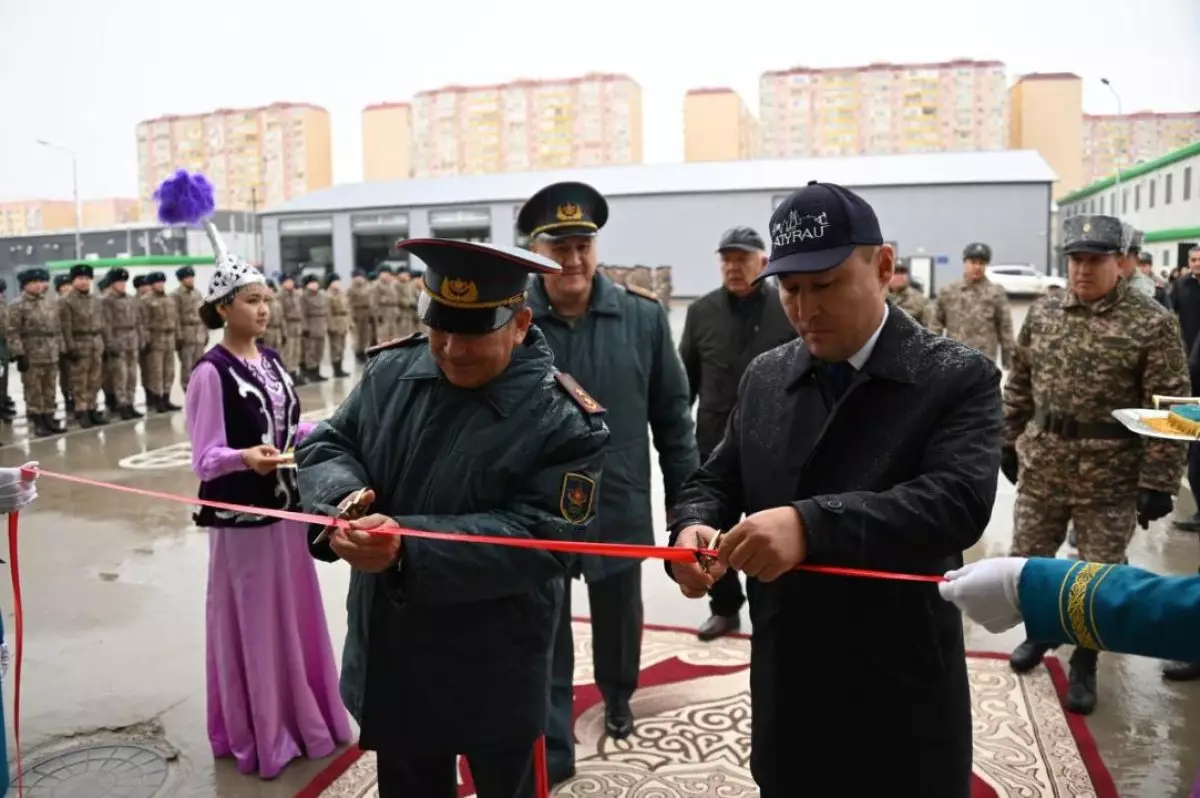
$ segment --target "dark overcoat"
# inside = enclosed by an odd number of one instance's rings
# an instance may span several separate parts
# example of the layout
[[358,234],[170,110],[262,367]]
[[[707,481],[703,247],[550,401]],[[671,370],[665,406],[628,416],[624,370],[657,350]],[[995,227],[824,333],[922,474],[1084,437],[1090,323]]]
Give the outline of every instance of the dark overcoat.
[[[837,403],[803,340],[785,344],[758,357],[747,370],[722,443],[681,491],[674,530],[699,522],[727,530],[744,514],[791,504],[802,519],[809,563],[938,575],[962,564],[962,553],[980,538],[990,518],[998,481],[1001,422],[1000,372],[989,358],[961,344],[931,334],[904,313],[890,312],[873,351]],[[889,792],[954,798],[970,796],[971,718],[961,615],[929,584],[794,572],[770,583],[747,579],[753,629],[751,681],[753,711],[752,770],[765,798],[783,794],[864,795]],[[870,767],[853,769],[847,764],[865,755]]]
[[[458,389],[443,377],[420,333],[371,355],[362,379],[342,405],[298,447],[296,457],[302,501],[308,510],[334,504],[361,487],[373,488],[377,497],[370,511],[392,516],[402,528],[517,538],[583,540],[595,508],[607,431],[600,410],[585,408],[558,377],[543,336],[534,326],[504,373],[477,390]],[[353,570],[347,604],[348,626],[341,673],[342,700],[361,726],[360,746],[369,750],[442,753],[529,745],[544,731],[551,648],[566,576],[574,556],[521,548],[406,537],[398,568],[373,575]],[[337,559],[326,541],[313,546],[313,555],[325,561]]]

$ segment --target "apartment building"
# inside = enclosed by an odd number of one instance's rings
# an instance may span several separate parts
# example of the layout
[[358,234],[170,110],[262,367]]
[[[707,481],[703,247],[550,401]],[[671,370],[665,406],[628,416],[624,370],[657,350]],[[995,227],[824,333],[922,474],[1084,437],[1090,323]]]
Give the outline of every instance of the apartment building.
[[238,211],[260,210],[332,184],[332,164],[329,114],[325,109],[302,103],[277,103],[264,107],[240,109],[221,109],[205,114],[163,117],[141,122],[137,127],[140,196],[148,202],[159,183],[179,168],[202,171],[215,186],[217,208]]
[[1083,158],[1084,182],[1089,183],[1111,176],[1118,170],[1128,169],[1200,141],[1200,111],[1185,113],[1155,113],[1143,111],[1125,115],[1084,115],[1083,120]]
[[362,116],[363,155],[363,181],[408,179],[413,176],[412,108],[408,102],[374,104],[363,109]]
[[[63,231],[73,231],[76,226],[75,204],[69,200],[21,200],[9,202],[0,202],[0,236],[16,236]],[[80,225],[82,229],[89,230],[122,226],[138,222],[141,211],[141,204],[137,199],[107,198],[82,201]]]
[[1009,147],[1016,149],[1034,149],[1043,157],[1060,178],[1053,186],[1053,196],[1077,190],[1088,182],[1083,165],[1083,147],[1082,78],[1072,73],[1032,73],[1020,77],[1009,90]]
[[716,161],[750,159],[758,157],[760,153],[761,125],[739,95],[732,88],[694,88],[685,95],[684,117],[685,161]]
[[1000,61],[957,60],[938,63],[898,64],[880,63],[847,68],[815,69],[801,67],[764,73],[760,79],[760,117],[763,134],[763,153],[766,157],[785,158],[948,151],[983,151],[1005,149],[1008,136],[1005,67]]
[[579,77],[557,80],[521,80],[506,84],[479,86],[453,86],[417,93],[412,103],[413,173],[417,178],[641,163],[643,157],[641,88],[632,78],[617,74],[590,74]]

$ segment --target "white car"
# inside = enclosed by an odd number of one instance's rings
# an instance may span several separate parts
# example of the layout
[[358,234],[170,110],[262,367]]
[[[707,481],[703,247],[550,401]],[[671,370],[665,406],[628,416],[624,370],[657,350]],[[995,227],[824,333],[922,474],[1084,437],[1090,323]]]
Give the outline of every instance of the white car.
[[995,265],[987,267],[986,273],[989,280],[999,285],[1011,296],[1039,296],[1045,294],[1051,287],[1066,288],[1066,282],[1063,278],[1046,274],[1029,265]]

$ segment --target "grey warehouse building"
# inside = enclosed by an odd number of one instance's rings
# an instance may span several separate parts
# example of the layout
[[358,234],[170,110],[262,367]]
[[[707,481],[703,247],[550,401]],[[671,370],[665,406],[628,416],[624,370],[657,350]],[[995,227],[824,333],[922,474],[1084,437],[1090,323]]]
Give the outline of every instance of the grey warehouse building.
[[722,231],[734,225],[752,225],[765,236],[772,209],[791,191],[813,180],[842,184],[860,193],[876,209],[886,239],[894,243],[901,257],[908,258],[928,291],[960,276],[962,247],[974,240],[990,244],[997,264],[1028,264],[1045,273],[1051,261],[1051,184],[1057,177],[1037,152],[1027,150],[806,159],[662,164],[468,176],[338,185],[276,206],[260,213],[264,266],[268,274],[331,266],[344,276],[354,268],[369,270],[384,260],[403,260],[392,247],[398,239],[433,236],[521,246],[514,220],[523,201],[548,183],[571,180],[586,182],[607,196],[611,216],[599,239],[599,261],[620,266],[672,266],[674,296],[698,296],[720,285],[714,249]]

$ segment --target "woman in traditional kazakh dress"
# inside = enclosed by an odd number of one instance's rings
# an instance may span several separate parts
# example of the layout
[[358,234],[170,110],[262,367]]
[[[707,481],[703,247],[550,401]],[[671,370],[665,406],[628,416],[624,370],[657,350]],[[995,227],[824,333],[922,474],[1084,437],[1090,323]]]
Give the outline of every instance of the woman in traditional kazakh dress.
[[[207,657],[208,731],[214,757],[233,756],[240,771],[273,779],[295,757],[323,758],[352,738],[349,721],[338,691],[338,676],[314,565],[308,551],[306,526],[296,522],[202,507],[195,516],[196,523],[208,529],[210,548],[207,602]],[[210,329],[223,329],[223,340],[203,355],[187,382],[186,421],[193,452],[193,470],[201,481],[199,498],[261,508],[299,510],[295,471],[285,467],[283,455],[307,435],[312,426],[301,423],[298,397],[277,352],[256,343],[265,331],[269,314],[265,278],[260,272],[225,252],[218,233],[206,218],[212,211],[211,188],[203,177],[178,173],[159,188],[160,218],[166,223],[204,223],[218,256],[200,317]]]

